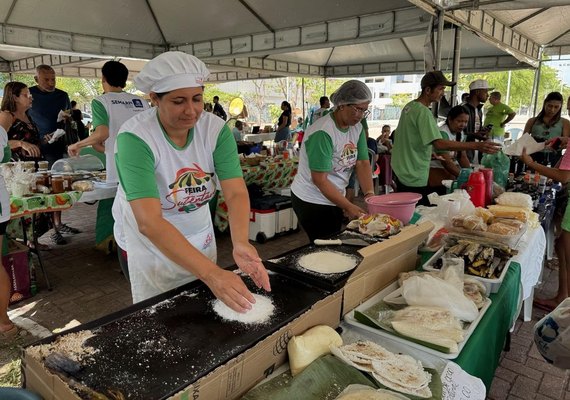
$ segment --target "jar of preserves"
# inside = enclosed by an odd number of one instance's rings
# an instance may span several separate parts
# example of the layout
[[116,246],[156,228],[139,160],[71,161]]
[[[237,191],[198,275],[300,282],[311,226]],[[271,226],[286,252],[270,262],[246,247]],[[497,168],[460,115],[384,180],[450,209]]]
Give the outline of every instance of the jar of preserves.
[[63,183],[64,191],[70,191],[72,190],[73,176],[71,175],[64,174],[63,177]]
[[62,193],[65,191],[64,186],[64,180],[62,175],[53,175],[51,179],[52,191],[52,192],[56,194],[58,193]]

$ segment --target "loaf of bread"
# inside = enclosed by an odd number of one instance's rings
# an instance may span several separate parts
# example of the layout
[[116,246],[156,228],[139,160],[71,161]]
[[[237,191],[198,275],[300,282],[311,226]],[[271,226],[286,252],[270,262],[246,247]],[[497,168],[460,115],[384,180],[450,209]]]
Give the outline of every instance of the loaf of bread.
[[496,222],[488,226],[488,232],[503,235],[516,235],[519,231],[520,230],[511,225],[505,224],[500,222]]
[[463,221],[463,227],[466,229],[473,231],[487,231],[487,225],[481,217],[477,215],[472,215],[465,217]]
[[94,186],[92,182],[87,180],[83,180],[81,181],[77,181],[72,183],[72,190],[85,192],[88,191],[92,191],[94,190]]
[[525,222],[528,220],[530,211],[526,208],[510,206],[498,205],[491,205],[487,207],[494,215],[496,218],[500,218],[515,219]]
[[475,210],[475,215],[477,215],[481,217],[486,224],[490,224],[493,222],[494,214],[489,210],[485,208],[479,207],[478,206]]

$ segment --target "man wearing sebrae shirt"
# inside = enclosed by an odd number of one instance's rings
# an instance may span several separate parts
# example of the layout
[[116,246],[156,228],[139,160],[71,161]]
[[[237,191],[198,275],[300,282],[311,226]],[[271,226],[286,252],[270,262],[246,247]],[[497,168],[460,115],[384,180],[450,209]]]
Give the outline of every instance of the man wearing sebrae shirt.
[[[82,147],[92,146],[97,150],[104,148],[107,176],[107,183],[118,183],[118,178],[114,156],[114,151],[116,139],[121,126],[130,118],[148,108],[148,104],[145,99],[123,91],[127,80],[129,71],[125,65],[116,61],[109,61],[102,67],[102,83],[104,94],[95,98],[92,102],[93,122],[94,132],[87,138],[68,147],[69,156],[78,156]],[[113,226],[114,222],[111,211],[113,199],[106,199],[99,202],[96,232],[96,246],[108,252],[110,242],[113,238]],[[124,266],[123,271],[128,280],[128,272]]]

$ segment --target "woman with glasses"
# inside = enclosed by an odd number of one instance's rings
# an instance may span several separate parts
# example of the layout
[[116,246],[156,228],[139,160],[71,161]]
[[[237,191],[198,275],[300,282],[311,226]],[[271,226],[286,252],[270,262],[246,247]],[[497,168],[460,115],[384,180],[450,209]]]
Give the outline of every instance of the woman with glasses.
[[[570,121],[560,117],[563,103],[563,96],[558,92],[551,92],[545,98],[542,109],[537,116],[528,120],[524,128],[524,132],[529,132],[537,142],[543,142],[558,137],[570,137]],[[542,151],[533,154],[534,161],[544,165],[550,165],[555,166],[561,156],[561,150],[554,150],[547,147]]]
[[351,174],[354,169],[365,197],[373,195],[372,173],[369,160],[365,133],[361,122],[368,114],[368,107],[372,98],[371,92],[362,81],[351,80],[346,82],[330,97],[335,106],[332,112],[320,118],[309,127],[305,133],[299,160],[298,172],[292,185],[292,204],[301,225],[311,240],[328,237],[340,231],[344,212],[350,218],[356,218],[366,212],[345,198],[345,191]]

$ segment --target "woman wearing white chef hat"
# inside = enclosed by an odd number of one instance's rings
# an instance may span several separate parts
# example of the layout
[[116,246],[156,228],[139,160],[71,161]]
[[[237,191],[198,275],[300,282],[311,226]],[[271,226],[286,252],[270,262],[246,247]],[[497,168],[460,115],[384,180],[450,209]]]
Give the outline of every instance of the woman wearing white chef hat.
[[[149,61],[134,80],[136,87],[149,95],[155,107],[137,115],[122,125],[118,135],[115,150],[115,157],[120,183],[113,209],[115,220],[115,236],[119,245],[126,253],[134,302],[138,302],[196,279],[202,280],[218,298],[236,311],[246,312],[255,300],[239,276],[216,266],[216,245],[208,204],[220,184],[228,207],[234,259],[241,270],[249,275],[258,286],[270,291],[268,275],[255,249],[248,241],[249,213],[249,198],[242,175],[234,138],[222,119],[210,113],[204,113],[203,91],[205,81],[209,73],[204,63],[195,57],[181,52],[166,52]],[[120,256],[126,256],[122,250]]]

